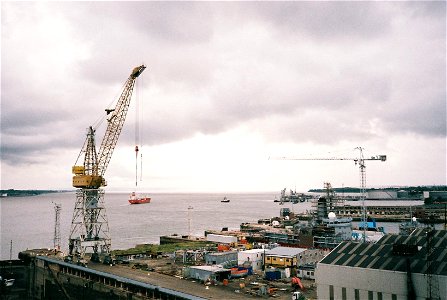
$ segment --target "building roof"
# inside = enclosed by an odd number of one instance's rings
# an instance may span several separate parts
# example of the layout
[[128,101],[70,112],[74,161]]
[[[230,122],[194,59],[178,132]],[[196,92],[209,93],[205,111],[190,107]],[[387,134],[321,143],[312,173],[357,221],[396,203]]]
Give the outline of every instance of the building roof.
[[327,255],[319,264],[326,264],[362,268],[407,272],[407,260],[409,260],[411,273],[427,273],[429,265],[427,262],[427,236],[430,236],[431,262],[432,274],[443,275],[447,275],[447,230],[432,230],[428,235],[426,229],[416,229],[410,236],[392,235],[390,234],[386,235],[376,243],[361,243],[349,241],[343,242]]
[[278,247],[274,248],[265,252],[266,256],[272,256],[291,257],[296,256],[306,250],[305,248],[304,248],[284,247]]
[[247,250],[243,250],[239,251],[239,253],[246,254],[250,254],[263,253],[265,251],[270,251],[267,249],[251,249]]
[[217,252],[207,253],[206,255],[210,257],[210,256],[214,257],[225,256],[237,256],[238,251],[226,251],[222,252]]
[[229,272],[232,270],[221,267],[223,266],[217,265],[203,265],[201,266],[191,266],[188,268],[198,270],[207,271],[211,273]]

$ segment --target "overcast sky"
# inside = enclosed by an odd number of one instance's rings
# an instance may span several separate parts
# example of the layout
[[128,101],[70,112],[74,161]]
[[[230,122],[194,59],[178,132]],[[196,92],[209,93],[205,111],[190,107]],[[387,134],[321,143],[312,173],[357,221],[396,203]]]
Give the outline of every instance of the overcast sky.
[[[278,191],[285,187],[301,191],[323,187],[324,181],[336,186],[359,186],[359,170],[353,161],[298,161],[268,160],[269,156],[311,158],[339,157],[358,158],[356,147],[363,147],[365,156],[385,154],[388,161],[366,161],[367,187],[446,184],[446,2],[116,2],[1,2],[1,188],[30,189],[71,189],[71,171],[85,139],[86,129],[105,114],[104,109],[119,97],[123,84],[134,67],[144,63],[147,67],[138,80],[127,119],[105,176],[111,191],[131,191],[135,184],[135,105],[139,98],[144,116],[140,126],[143,174],[139,189],[149,192],[203,192]],[[98,149],[105,128],[99,128],[96,135]]]

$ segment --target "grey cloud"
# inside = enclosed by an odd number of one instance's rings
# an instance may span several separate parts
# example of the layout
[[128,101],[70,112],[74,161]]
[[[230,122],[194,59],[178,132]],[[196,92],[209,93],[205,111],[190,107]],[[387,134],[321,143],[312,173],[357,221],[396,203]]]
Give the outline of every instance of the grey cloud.
[[[22,58],[27,52],[13,49],[7,44],[2,45],[2,97],[2,160],[13,161],[34,157],[34,151],[64,147],[80,149],[85,138],[84,129],[103,112],[113,93],[117,93],[133,67],[144,62],[149,66],[141,82],[147,90],[156,90],[156,95],[175,100],[163,104],[160,99],[148,99],[146,106],[148,122],[142,130],[145,143],[151,145],[185,139],[198,132],[209,134],[219,133],[242,124],[251,124],[268,139],[283,137],[296,141],[314,141],[320,143],[335,143],[338,139],[357,140],[375,138],[369,121],[375,120],[387,134],[407,132],[432,136],[445,135],[445,26],[441,24],[445,17],[437,5],[373,2],[179,2],[88,2],[54,3],[46,3],[56,17],[62,17],[69,22],[73,39],[88,48],[88,57],[80,60],[55,83],[51,77],[36,86],[28,83],[48,75],[52,70],[30,70],[23,76],[28,67]],[[268,30],[269,44],[237,45],[230,41],[222,42],[221,50],[214,45],[223,29],[230,35],[248,24]],[[431,87],[425,95],[416,95],[413,78],[423,65],[423,85]],[[133,142],[132,122],[129,118],[119,143]],[[394,23],[396,17],[414,27],[408,32]],[[394,38],[415,40],[399,50]],[[45,132],[45,140],[31,139],[32,133]],[[224,61],[226,52],[234,51],[231,62]],[[32,99],[28,110],[23,107],[23,99]],[[2,29],[7,37],[10,23]],[[60,128],[64,128],[64,139],[60,140]],[[425,37],[427,31],[438,40]],[[423,23],[412,18],[428,18]]]
[[[411,103],[405,103],[402,105],[394,105],[387,110],[382,117],[383,125],[389,132],[410,133],[415,133],[426,136],[443,137],[447,136],[446,96],[445,94],[436,96],[431,99],[418,99],[419,101]],[[410,94],[408,97],[412,97]]]
[[292,35],[304,36],[321,40],[322,39],[326,42],[340,42],[340,38],[358,38],[360,39],[373,38],[380,36],[390,29],[390,24],[392,16],[382,9],[382,3],[366,2],[303,2],[285,2],[280,5],[274,2],[250,3],[243,5],[250,6],[259,14],[261,19],[271,22],[283,34],[285,32]]

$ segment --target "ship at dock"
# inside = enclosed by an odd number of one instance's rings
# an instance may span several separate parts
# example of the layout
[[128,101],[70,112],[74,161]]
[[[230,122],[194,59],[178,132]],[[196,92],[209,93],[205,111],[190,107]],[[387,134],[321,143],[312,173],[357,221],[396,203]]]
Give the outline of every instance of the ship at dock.
[[286,193],[286,189],[285,187],[282,191],[281,189],[281,194],[279,200],[275,197],[274,202],[280,202],[281,205],[285,202],[291,202],[295,204],[300,202],[304,202],[310,200],[314,196],[303,194],[305,193],[299,193],[290,189],[289,193]]
[[[376,205],[372,207],[355,206],[345,205],[345,198],[337,195],[329,183],[325,183],[325,194],[316,199],[311,199],[312,209],[303,214],[296,214],[287,207],[281,207],[279,217],[259,219],[257,223],[241,223],[239,234],[251,243],[269,243],[284,246],[308,248],[332,249],[344,241],[360,241],[374,243],[381,239],[385,234],[385,229],[377,225],[376,221],[392,220],[394,222],[399,222],[408,219],[407,213],[412,210],[405,206],[396,207],[380,206]],[[358,225],[355,225],[354,221],[358,221]]]

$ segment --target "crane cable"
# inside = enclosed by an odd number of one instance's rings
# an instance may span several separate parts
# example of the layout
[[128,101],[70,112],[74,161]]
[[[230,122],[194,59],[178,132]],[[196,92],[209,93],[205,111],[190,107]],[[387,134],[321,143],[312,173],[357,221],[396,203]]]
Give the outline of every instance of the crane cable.
[[[95,122],[94,121],[92,127],[94,131],[95,133],[96,131],[96,129],[100,127],[106,118],[108,114],[106,113],[107,114],[103,114],[101,117],[97,118]],[[83,152],[85,152],[86,142],[87,144],[87,139],[85,139],[84,143],[78,156],[76,160],[74,165],[77,165],[77,163]],[[120,97],[119,98],[120,91],[118,91],[113,99],[109,104],[107,107],[108,110],[114,103],[118,101]],[[122,85],[121,90],[123,90],[127,82],[127,81],[123,84]]]
[[[106,108],[106,112],[107,111],[109,110],[112,114],[114,110],[110,110],[111,107],[115,107],[121,96],[121,91],[124,90],[124,89],[127,84],[128,80],[127,80],[122,84],[121,89],[122,90],[118,90],[115,95],[112,99],[113,99],[108,105]],[[105,113],[107,114],[104,114],[100,117],[93,123],[92,128],[96,131],[97,128],[99,128],[107,117],[109,113]]]
[[137,188],[138,184],[138,161],[139,141],[140,136],[139,129],[140,116],[139,107],[139,86],[138,81],[134,84],[136,84],[136,95],[135,116],[135,188]]
[[[141,121],[142,123],[144,119],[143,112],[144,112],[143,107],[143,102],[141,94],[142,92],[141,90],[144,85],[142,80],[144,79],[142,78],[140,78],[141,83],[139,82],[137,82],[139,88],[137,90],[137,102],[139,102],[140,108],[140,115],[139,124]],[[143,171],[142,152],[140,152],[140,181],[142,181]],[[140,146],[142,149],[143,143],[143,141],[142,136],[139,129],[139,134]]]

